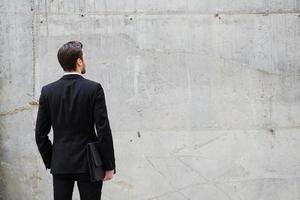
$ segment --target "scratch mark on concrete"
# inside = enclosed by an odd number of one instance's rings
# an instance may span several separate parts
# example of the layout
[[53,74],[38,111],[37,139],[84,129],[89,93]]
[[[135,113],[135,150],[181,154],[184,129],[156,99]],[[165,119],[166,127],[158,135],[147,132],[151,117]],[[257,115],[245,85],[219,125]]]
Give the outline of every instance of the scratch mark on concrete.
[[178,153],[183,150],[186,149],[187,145],[185,144],[184,144],[181,146],[176,148],[176,147],[173,149],[171,153],[174,154]]
[[160,80],[162,80],[166,83],[175,88],[177,87],[177,85],[173,83],[168,80],[162,75],[159,73],[156,74],[162,79]]
[[197,176],[199,176],[205,180],[209,183],[213,185],[216,189],[223,193],[227,198],[227,199],[232,200],[233,200],[229,194],[227,193],[214,182],[203,176],[199,171],[195,169],[190,165],[181,160],[179,157],[175,157],[177,160],[181,162],[181,163],[189,168],[197,174],[199,175]]
[[135,57],[136,59],[134,61],[134,96],[137,96],[138,92],[138,81],[140,70],[140,61],[139,57]]
[[191,89],[191,84],[190,71],[188,65],[186,69],[187,71],[186,70],[187,74],[187,78],[188,90],[188,100],[190,103],[191,97],[191,92],[192,94]]
[[151,162],[148,156],[145,156],[145,158],[149,164],[153,167],[154,170],[155,168],[155,172],[156,171],[161,175],[166,178],[166,177],[161,171],[157,169],[155,165]]
[[[168,176],[167,178],[165,174],[164,174],[158,169],[156,167],[150,160],[149,157],[145,156],[146,159],[148,163],[152,166],[154,170],[164,177],[166,181],[171,187],[173,190],[172,194],[173,192],[177,192],[186,199],[189,200],[190,200],[190,199],[180,192],[172,183],[168,181]],[[159,197],[154,197],[157,198]],[[152,197],[151,199],[153,199]]]
[[226,134],[223,134],[211,139],[204,143],[200,144],[197,144],[193,146],[197,149],[198,149],[203,147],[215,141],[224,136],[228,135],[228,133],[224,133]]
[[132,44],[136,47],[138,48],[138,47],[135,40],[127,34],[123,33],[122,33],[118,34],[118,35],[120,39],[125,41],[126,43],[130,45],[131,44]]

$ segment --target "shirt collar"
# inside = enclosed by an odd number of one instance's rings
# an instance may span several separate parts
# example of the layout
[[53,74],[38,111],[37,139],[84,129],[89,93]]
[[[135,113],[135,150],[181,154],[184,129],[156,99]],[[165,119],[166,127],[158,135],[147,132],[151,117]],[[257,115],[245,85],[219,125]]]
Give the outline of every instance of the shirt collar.
[[77,72],[64,72],[64,75],[73,74],[77,74],[82,76],[82,74]]

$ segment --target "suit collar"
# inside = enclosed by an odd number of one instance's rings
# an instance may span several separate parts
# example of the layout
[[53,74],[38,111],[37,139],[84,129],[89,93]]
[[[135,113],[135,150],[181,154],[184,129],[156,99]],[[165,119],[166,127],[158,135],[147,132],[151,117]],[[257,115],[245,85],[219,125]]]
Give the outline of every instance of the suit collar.
[[79,74],[65,74],[59,79],[72,79],[83,78],[83,76]]

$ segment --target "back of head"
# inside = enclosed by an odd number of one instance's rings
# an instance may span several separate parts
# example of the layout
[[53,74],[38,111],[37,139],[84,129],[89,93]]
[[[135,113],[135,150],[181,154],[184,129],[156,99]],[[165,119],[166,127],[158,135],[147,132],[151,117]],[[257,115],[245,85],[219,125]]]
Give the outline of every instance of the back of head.
[[81,42],[77,41],[69,41],[61,46],[58,51],[57,56],[59,62],[64,71],[75,71],[76,69],[76,63],[78,58],[81,58],[81,60],[83,56],[82,47],[83,49],[83,45]]

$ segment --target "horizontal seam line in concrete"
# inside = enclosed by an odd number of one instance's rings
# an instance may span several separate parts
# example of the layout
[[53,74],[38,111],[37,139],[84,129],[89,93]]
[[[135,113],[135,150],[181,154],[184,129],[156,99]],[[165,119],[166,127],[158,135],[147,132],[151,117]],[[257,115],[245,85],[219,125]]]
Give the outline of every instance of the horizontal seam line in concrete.
[[[222,127],[218,128],[200,128],[195,130],[181,129],[175,130],[171,128],[169,129],[158,129],[148,130],[146,129],[138,131],[143,132],[143,134],[151,132],[153,134],[159,133],[160,134],[167,134],[171,132],[177,132],[181,134],[183,132],[203,132],[214,131],[221,132],[225,131],[228,132],[233,131],[238,132],[236,131],[245,132],[249,132],[246,134],[257,134],[255,133],[250,133],[253,131],[263,131],[270,134],[277,134],[276,132],[284,130],[293,130],[297,129],[297,131],[300,127],[300,125],[293,125],[289,126],[280,126],[260,127],[254,128],[256,127],[250,128],[226,128]],[[122,134],[120,135],[124,135],[123,133],[135,134],[136,130],[122,130],[114,129],[115,135]]]
[[163,12],[155,11],[144,11],[146,12],[140,11],[132,11],[124,12],[114,11],[94,12],[35,12],[36,15],[85,15],[83,16],[90,15],[141,15],[211,15],[215,16],[216,14],[221,15],[263,15],[292,14],[300,14],[299,10],[293,10],[289,11],[270,11],[262,12],[264,11],[258,12],[247,12],[239,11],[241,12],[236,11],[228,12],[218,12],[206,13],[200,12],[194,11],[196,12],[190,11],[189,12],[183,11],[161,11]]

